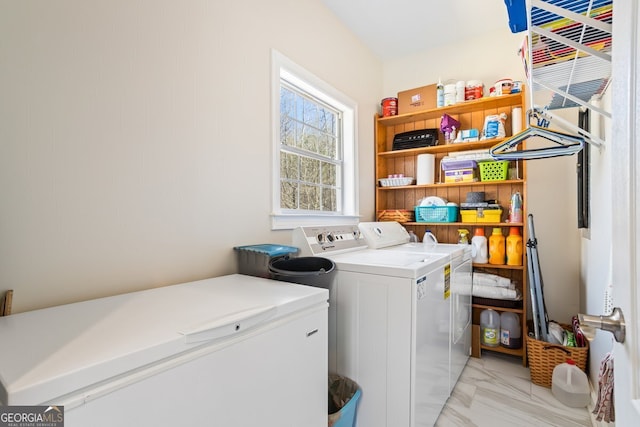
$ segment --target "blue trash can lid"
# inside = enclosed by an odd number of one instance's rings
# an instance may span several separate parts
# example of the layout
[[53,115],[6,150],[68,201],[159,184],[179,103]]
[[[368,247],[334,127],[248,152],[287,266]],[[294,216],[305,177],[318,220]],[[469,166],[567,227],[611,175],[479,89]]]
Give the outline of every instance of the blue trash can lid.
[[234,250],[241,251],[247,251],[265,254],[272,257],[280,256],[290,254],[295,254],[299,252],[299,248],[290,246],[274,244],[259,244],[255,245],[251,245],[239,246],[234,247]]

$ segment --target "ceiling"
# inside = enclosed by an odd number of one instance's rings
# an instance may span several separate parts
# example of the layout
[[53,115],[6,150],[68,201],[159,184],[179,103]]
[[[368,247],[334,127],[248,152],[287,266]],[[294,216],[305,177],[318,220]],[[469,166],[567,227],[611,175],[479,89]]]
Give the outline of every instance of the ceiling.
[[508,29],[508,15],[504,0],[321,0],[366,46],[384,61],[431,49],[440,45],[459,41],[470,38],[487,31],[493,31],[502,28]]

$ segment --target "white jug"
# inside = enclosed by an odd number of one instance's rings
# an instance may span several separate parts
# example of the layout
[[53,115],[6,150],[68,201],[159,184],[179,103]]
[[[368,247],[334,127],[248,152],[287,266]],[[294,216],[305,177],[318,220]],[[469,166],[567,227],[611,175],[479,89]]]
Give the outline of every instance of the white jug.
[[573,360],[567,358],[567,362],[558,365],[554,368],[552,376],[552,393],[559,401],[568,406],[573,407],[586,407],[590,401],[590,389],[587,375],[579,368],[575,364]]

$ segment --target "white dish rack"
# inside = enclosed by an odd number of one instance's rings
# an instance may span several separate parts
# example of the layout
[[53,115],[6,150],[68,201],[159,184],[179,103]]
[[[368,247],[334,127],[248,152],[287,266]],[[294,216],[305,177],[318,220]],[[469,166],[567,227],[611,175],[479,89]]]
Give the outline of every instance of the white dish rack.
[[387,178],[379,179],[380,185],[383,187],[389,187],[404,186],[411,185],[414,179],[413,177],[398,177],[394,178]]

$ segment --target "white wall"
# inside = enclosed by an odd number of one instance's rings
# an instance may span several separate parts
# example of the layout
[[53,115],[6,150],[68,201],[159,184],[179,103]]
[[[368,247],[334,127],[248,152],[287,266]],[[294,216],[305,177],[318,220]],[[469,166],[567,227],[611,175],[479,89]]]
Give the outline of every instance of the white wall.
[[[576,194],[576,156],[543,160],[527,161],[528,183],[528,198],[525,202],[529,213],[534,215],[535,229],[539,244],[540,263],[545,287],[545,299],[550,319],[566,323],[579,311],[580,295],[580,234],[577,228]],[[486,32],[483,36],[460,43],[446,44],[446,35],[442,36],[443,46],[421,54],[386,62],[384,66],[384,96],[392,96],[399,91],[435,83],[440,79],[444,80],[483,80],[487,94],[489,87],[498,80],[504,78],[526,81],[523,65],[518,54],[525,33],[512,34],[505,22],[504,28]],[[575,109],[564,114],[573,114],[573,120],[577,125],[577,114]],[[545,105],[545,100],[536,96],[535,103]]]
[[[591,175],[591,225],[589,233],[584,233],[581,243],[581,254],[582,258],[581,273],[581,292],[584,297],[581,307],[581,312],[594,315],[606,314],[604,302],[605,291],[612,282],[610,267],[611,261],[611,246],[614,241],[611,230],[613,208],[612,203],[612,184],[611,175],[615,169],[611,164],[611,144],[600,148],[592,148],[591,153],[590,171]],[[589,372],[591,380],[597,390],[598,375],[600,362],[608,351],[612,351],[612,337],[610,333],[597,330],[595,341],[591,341]],[[595,121],[599,122],[598,126],[601,130],[600,137],[606,140],[611,141],[611,122],[594,113],[592,121],[592,129]],[[602,100],[602,105],[607,111],[611,111],[611,89]]]
[[384,96],[395,96],[397,92],[412,88],[436,83],[440,77],[443,83],[448,80],[456,81],[461,80],[480,80],[484,82],[487,95],[490,85],[503,78],[511,78],[515,80],[525,80],[525,74],[518,53],[523,40],[523,34],[513,34],[509,31],[506,20],[504,28],[493,30],[488,29],[482,36],[456,43],[447,43],[446,33],[441,36],[443,46],[426,52],[384,62],[384,81],[383,86]]
[[27,0],[0,4],[0,186],[0,291],[13,288],[15,312],[235,272],[234,245],[271,242],[290,243],[290,232],[270,232],[271,133],[270,128],[270,51],[274,48],[357,101],[359,110],[360,205],[363,218],[373,218],[373,116],[382,97],[382,64],[338,22],[320,1],[240,0],[229,2],[202,0],[120,0],[110,1],[62,0],[51,2]]

